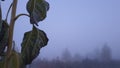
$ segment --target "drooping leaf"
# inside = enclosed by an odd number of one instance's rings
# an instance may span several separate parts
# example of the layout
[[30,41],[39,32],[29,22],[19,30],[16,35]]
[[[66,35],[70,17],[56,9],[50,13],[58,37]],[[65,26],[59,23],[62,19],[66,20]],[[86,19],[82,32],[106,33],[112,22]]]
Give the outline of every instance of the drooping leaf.
[[3,55],[5,48],[8,44],[8,32],[9,28],[8,24],[4,21],[2,21],[2,28],[0,32],[0,56]]
[[32,24],[34,24],[39,25],[37,23],[45,19],[46,17],[47,12],[49,9],[49,3],[44,0],[29,0],[26,7],[28,12],[30,15],[30,23]]
[[0,61],[0,68],[4,68],[4,61]]
[[10,60],[8,60],[9,64],[9,68],[25,68],[25,65],[22,64],[22,61],[21,54],[16,52],[17,51],[12,50],[10,58]]
[[0,6],[0,32],[2,28],[2,16],[1,5]]
[[40,30],[34,26],[33,27],[32,31],[26,32],[24,35],[23,41],[21,45],[22,47],[21,52],[23,60],[24,61],[26,65],[31,63],[33,60],[34,59],[38,56],[40,49],[46,45],[47,45],[48,41],[48,39],[44,31]]

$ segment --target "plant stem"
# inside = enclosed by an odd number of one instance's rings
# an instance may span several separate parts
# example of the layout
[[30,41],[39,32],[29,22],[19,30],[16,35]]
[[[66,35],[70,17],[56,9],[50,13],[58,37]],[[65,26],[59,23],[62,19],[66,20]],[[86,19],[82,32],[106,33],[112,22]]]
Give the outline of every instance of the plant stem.
[[14,26],[15,22],[14,19],[16,15],[17,2],[17,0],[13,0],[13,5],[11,15],[10,25],[9,29],[9,33],[8,46],[7,52],[8,58],[10,56],[11,52],[12,44],[13,36]]
[[16,16],[14,20],[16,20],[21,16],[25,16],[30,17],[30,15],[26,14],[20,14]]
[[7,13],[5,21],[7,21],[8,15],[13,4],[12,2],[11,5],[10,5],[8,10]]
[[18,0],[13,0],[13,4],[11,14],[11,18],[10,22],[9,33],[8,42],[7,51],[7,55],[5,63],[5,68],[9,68],[9,61],[8,63],[9,59],[9,58],[11,54],[12,43],[13,37],[14,26],[15,22],[14,19],[16,15],[17,3]]

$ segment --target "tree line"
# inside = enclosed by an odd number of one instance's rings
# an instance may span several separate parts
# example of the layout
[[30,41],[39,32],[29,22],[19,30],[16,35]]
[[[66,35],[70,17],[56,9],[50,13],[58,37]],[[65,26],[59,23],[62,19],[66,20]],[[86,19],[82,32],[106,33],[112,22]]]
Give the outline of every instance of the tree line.
[[30,66],[29,64],[28,68],[120,68],[120,61],[118,60],[116,60],[112,59],[112,51],[110,47],[106,44],[101,48],[101,52],[100,52],[93,57],[92,58],[88,57],[84,57],[84,58],[79,55],[80,54],[75,54],[73,57],[70,52],[67,48],[63,51],[63,52],[61,57],[57,57],[54,59],[53,60],[41,59],[34,61]]

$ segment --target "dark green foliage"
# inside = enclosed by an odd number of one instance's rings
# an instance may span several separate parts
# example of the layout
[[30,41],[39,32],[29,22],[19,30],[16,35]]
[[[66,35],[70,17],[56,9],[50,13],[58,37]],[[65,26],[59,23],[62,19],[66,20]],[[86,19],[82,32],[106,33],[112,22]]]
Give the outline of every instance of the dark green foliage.
[[2,16],[1,5],[0,8],[0,56],[3,56],[5,48],[8,44],[8,31],[9,27],[7,23],[8,22],[6,22],[2,20]]
[[44,0],[29,0],[26,7],[28,12],[30,15],[30,23],[33,24],[39,25],[37,23],[40,21],[44,20],[46,18],[46,14],[49,9],[49,3]]
[[1,33],[2,25],[2,16],[1,5],[0,7],[0,31]]
[[3,55],[5,47],[8,45],[8,29],[9,31],[8,27],[9,28],[8,24],[4,21],[2,21],[2,27],[0,33],[0,56]]
[[[26,68],[26,65],[31,63],[39,54],[40,49],[45,46],[47,45],[48,41],[48,39],[46,33],[44,31],[40,30],[34,26],[39,24],[37,24],[37,23],[44,20],[46,17],[47,12],[49,9],[49,3],[44,0],[29,0],[26,6],[27,10],[29,14],[30,15],[26,14],[20,14],[15,17],[14,16],[15,14],[16,16],[16,9],[17,1],[15,0],[13,0],[13,2],[8,10],[7,14],[8,14],[9,14],[10,9],[12,8],[11,15],[12,16],[14,17],[11,17],[10,25],[8,25],[7,20],[7,16],[6,14],[6,18],[4,22],[4,20],[2,20],[2,16],[1,5],[0,8],[0,68]],[[21,45],[22,49],[21,48],[21,53],[18,53],[18,52],[14,50],[15,43],[11,43],[13,40],[13,38],[14,24],[16,20],[16,18],[22,16],[22,15],[26,15],[30,17],[30,23],[33,24],[33,29],[30,31],[25,33],[24,36],[23,41]],[[7,50],[5,53],[5,49],[7,46]],[[5,0],[0,0],[3,1]],[[12,47],[14,48],[11,48]]]
[[34,26],[34,24],[38,26],[38,25],[37,23],[44,20],[46,17],[47,12],[49,9],[49,3],[44,0],[29,0],[26,6],[26,8],[30,16],[30,23],[33,24],[33,27],[32,31],[26,32],[24,35],[23,41],[21,45],[22,46],[21,53],[22,58],[24,63],[25,63],[25,65],[29,64],[38,56],[39,52],[40,49],[46,45],[47,45],[48,41],[48,39],[44,31],[40,30]]
[[2,60],[0,60],[0,68],[4,68],[3,65],[4,65],[4,61]]
[[22,47],[21,53],[22,55],[23,60],[25,63],[26,64],[30,64],[33,60],[34,59],[38,56],[40,48],[45,47],[43,46],[47,45],[48,39],[45,33],[41,30],[40,30],[34,26],[33,27],[32,31],[26,32],[24,35],[23,41],[21,45]]
[[[10,59],[8,60],[8,63],[9,63],[9,68],[26,68],[26,66],[23,64],[22,58],[21,58],[21,54],[17,52],[15,50],[12,50],[11,54]],[[2,64],[2,61],[1,64]],[[4,62],[3,62],[4,63]],[[3,66],[3,65],[2,66]],[[2,68],[3,68],[3,67]]]

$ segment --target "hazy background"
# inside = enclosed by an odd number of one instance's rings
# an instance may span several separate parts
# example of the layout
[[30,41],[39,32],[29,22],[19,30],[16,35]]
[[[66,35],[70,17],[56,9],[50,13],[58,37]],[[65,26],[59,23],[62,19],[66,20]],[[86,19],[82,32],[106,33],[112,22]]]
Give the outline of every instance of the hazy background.
[[[95,50],[101,48],[106,42],[112,49],[113,57],[119,59],[120,55],[120,12],[120,0],[47,0],[50,4],[50,9],[47,14],[47,16],[45,20],[39,23],[39,28],[45,31],[49,39],[49,42],[47,46],[43,48],[42,48],[41,52],[40,57],[43,57],[51,59],[57,56],[60,56],[64,49],[66,48],[70,49],[69,50],[72,54],[79,53],[84,56],[85,56],[94,52]],[[20,52],[20,48],[24,32],[31,30],[32,28],[31,24],[29,24],[29,18],[27,17],[20,17],[16,23],[15,26],[14,39],[16,43],[17,47],[16,47]],[[18,0],[18,5],[17,14],[22,13],[27,13],[26,8],[26,2],[29,0]],[[4,2],[2,2],[2,6],[4,18],[5,18],[6,12],[10,4],[11,0],[7,0]]]

